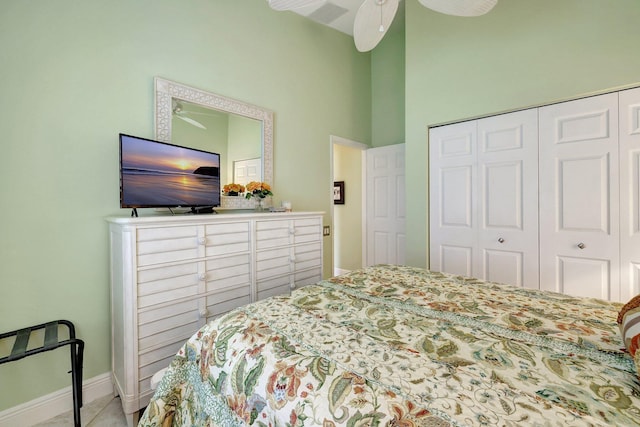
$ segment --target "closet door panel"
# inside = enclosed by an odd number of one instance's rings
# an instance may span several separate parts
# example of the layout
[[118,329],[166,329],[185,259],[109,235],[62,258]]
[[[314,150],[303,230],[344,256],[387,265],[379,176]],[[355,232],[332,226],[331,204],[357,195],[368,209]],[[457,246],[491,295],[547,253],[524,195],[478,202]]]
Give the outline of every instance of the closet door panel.
[[477,129],[475,120],[431,129],[429,134],[430,158],[430,269],[445,272],[476,277],[479,273],[479,254],[477,246],[477,220],[476,139]]
[[609,153],[600,154],[592,156],[580,157],[577,152],[575,156],[557,160],[555,175],[557,176],[558,222],[558,231],[567,231],[601,233],[609,235],[613,223],[610,217],[609,200],[611,183],[609,181],[611,164]]
[[437,256],[440,261],[440,267],[431,267],[432,270],[436,270],[453,274],[461,275],[470,277],[473,276],[473,253],[475,249],[473,246],[457,246],[446,244],[440,244],[437,248],[438,252]]
[[478,120],[478,202],[479,206],[478,237],[478,245],[481,252],[481,277],[487,280],[532,288],[539,288],[538,243],[538,166],[537,157],[538,135],[537,110],[531,109]]
[[483,258],[483,265],[487,280],[494,282],[510,284],[518,286],[523,286],[524,277],[523,266],[523,261],[526,255],[521,252],[496,250],[482,248]]
[[488,164],[482,166],[482,187],[484,191],[484,197],[482,201],[484,207],[483,216],[483,226],[487,229],[522,229],[523,223],[523,196],[522,192],[523,168],[522,161],[517,160],[509,162],[496,162]]
[[472,218],[473,210],[472,202],[473,196],[471,189],[473,185],[473,172],[474,168],[471,164],[457,167],[444,167],[440,170],[441,196],[440,200],[441,204],[441,224],[446,227],[458,227],[470,230],[474,222]]
[[624,90],[619,93],[620,134],[620,183],[621,213],[620,234],[621,238],[620,245],[621,249],[620,260],[621,269],[620,274],[620,301],[626,302],[634,296],[640,294],[640,88]]
[[619,208],[618,94],[614,93],[547,106],[539,109],[540,131],[540,240],[541,288],[578,296],[588,296],[616,300],[620,300],[619,277]]
[[557,282],[562,285],[561,291],[566,294],[587,297],[606,299],[610,289],[613,285],[610,281],[610,276],[613,266],[609,260],[605,259],[582,257],[558,256],[556,259]]

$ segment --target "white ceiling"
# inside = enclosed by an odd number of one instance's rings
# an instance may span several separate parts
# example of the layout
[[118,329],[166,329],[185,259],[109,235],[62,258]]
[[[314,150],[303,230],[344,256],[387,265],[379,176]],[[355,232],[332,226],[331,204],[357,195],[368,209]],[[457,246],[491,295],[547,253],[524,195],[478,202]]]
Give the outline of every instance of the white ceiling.
[[291,11],[306,17],[314,21],[330,27],[347,34],[353,36],[353,25],[356,13],[360,6],[364,0],[328,0],[318,1],[307,7],[299,8]]

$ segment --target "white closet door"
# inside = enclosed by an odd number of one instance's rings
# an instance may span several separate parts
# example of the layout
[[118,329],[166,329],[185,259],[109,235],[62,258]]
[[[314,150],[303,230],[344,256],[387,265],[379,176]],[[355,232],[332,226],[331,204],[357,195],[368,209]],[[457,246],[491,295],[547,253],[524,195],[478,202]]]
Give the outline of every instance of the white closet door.
[[547,106],[539,109],[540,157],[540,238],[541,288],[571,295],[620,300],[619,275],[619,209],[618,94],[614,93]]
[[479,205],[478,242],[480,253],[480,276],[486,280],[537,289],[539,285],[538,240],[538,118],[536,109],[531,109],[478,120],[478,201]]
[[430,269],[433,270],[468,276],[478,276],[480,272],[477,239],[477,216],[476,143],[477,121],[469,121],[430,129],[429,137],[430,153]]
[[634,296],[640,294],[640,88],[636,88],[619,92],[620,136],[620,203],[621,207],[620,224],[621,247],[620,260],[621,269],[620,274],[620,301],[626,302]]

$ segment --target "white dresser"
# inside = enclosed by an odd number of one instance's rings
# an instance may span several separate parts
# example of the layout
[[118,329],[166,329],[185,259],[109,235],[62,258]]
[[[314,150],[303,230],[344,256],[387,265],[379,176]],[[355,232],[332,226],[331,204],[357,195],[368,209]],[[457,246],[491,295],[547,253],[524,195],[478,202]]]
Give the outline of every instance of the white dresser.
[[293,289],[322,280],[322,213],[318,212],[157,216],[133,218],[109,217],[111,252],[112,369],[115,392],[120,396],[129,425],[137,423],[138,411],[147,405],[152,394],[150,383],[153,374],[167,365],[184,342],[208,321],[239,306],[275,295],[287,294]]

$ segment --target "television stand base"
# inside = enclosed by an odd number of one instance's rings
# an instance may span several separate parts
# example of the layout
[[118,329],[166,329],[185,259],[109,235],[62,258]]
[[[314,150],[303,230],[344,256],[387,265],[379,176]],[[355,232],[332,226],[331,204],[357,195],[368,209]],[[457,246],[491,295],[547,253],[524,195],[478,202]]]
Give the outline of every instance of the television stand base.
[[194,214],[210,214],[215,213],[213,207],[192,207],[191,209],[191,213]]

